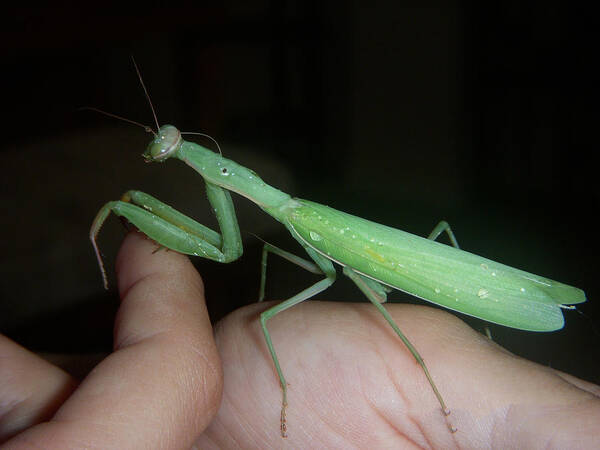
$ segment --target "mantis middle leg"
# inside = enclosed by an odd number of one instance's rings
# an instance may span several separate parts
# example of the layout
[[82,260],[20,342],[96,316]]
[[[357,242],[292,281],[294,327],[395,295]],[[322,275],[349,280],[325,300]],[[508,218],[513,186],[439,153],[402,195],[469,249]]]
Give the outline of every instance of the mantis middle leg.
[[266,324],[268,320],[277,314],[301,302],[310,298],[329,287],[336,280],[336,272],[332,262],[309,247],[305,247],[305,249],[314,262],[309,261],[293,254],[266,243],[263,249],[263,254],[261,276],[260,301],[264,296],[264,291],[266,275],[266,266],[267,254],[270,252],[278,255],[314,273],[323,274],[327,277],[290,298],[261,313],[260,320],[265,339],[279,378],[282,391],[282,403],[280,424],[282,438],[287,436],[286,414],[287,402],[287,383],[282,371],[268,330]]

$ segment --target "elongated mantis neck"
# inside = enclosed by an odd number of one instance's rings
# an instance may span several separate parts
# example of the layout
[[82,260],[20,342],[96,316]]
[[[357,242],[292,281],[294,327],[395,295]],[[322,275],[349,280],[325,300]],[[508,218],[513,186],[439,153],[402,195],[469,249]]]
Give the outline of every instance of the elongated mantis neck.
[[267,184],[253,171],[198,144],[183,140],[180,131],[172,125],[162,125],[142,156],[148,162],[163,162],[172,157],[179,159],[191,167],[203,177],[207,182],[237,193],[249,199],[264,209],[276,208],[284,205],[291,199],[289,195]]
[[211,151],[197,144],[186,141],[182,141],[181,145],[174,156],[187,164],[204,177],[206,181],[214,184],[245,197],[264,209],[276,208],[285,204],[291,199],[289,195],[267,184],[253,171],[237,163]]

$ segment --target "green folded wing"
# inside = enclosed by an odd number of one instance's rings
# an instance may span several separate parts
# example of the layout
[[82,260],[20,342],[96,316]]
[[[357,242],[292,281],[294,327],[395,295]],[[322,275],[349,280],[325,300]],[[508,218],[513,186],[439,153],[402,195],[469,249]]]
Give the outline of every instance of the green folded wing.
[[542,277],[430,240],[347,214],[313,202],[297,199],[301,206],[291,210],[287,217],[287,226],[308,245],[339,264],[346,265],[367,276],[394,288],[406,292],[444,307],[506,326],[531,331],[550,331],[562,328],[564,321],[561,309],[564,305],[581,303],[586,300],[584,292],[577,288]]

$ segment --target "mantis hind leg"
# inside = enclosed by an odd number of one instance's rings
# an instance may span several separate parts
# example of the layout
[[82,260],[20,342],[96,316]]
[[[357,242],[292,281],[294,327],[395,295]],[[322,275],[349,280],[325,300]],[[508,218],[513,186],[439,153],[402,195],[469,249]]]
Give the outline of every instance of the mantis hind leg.
[[[384,289],[381,284],[358,273],[346,266],[343,270],[343,273],[350,278],[376,307],[396,333],[411,353],[421,367],[436,397],[440,404],[442,411],[445,416],[449,415],[450,411],[447,407],[434,381],[433,380],[423,359],[417,350],[399,328],[385,308],[382,304],[382,300],[378,290],[372,288],[373,283],[380,285],[380,289]],[[448,426],[451,432],[456,432],[456,428],[448,421]]]
[[[446,232],[453,247],[460,249],[459,245],[452,230],[450,226],[447,222],[442,220],[436,226],[427,238],[431,240],[436,240],[442,232]],[[488,339],[493,340],[489,324],[484,327],[484,334]]]
[[336,271],[331,261],[325,258],[310,248],[305,248],[307,252],[314,262],[313,263],[269,244],[265,244],[263,252],[263,274],[261,278],[261,298],[264,294],[264,282],[266,267],[266,256],[269,251],[276,254],[314,273],[323,274],[327,277],[290,298],[263,312],[260,316],[260,321],[264,336],[276,370],[278,375],[282,391],[282,404],[280,420],[281,437],[287,437],[286,413],[287,403],[287,384],[278,360],[271,338],[270,334],[266,325],[268,320],[277,314],[301,302],[310,298],[329,287],[336,280]]
[[429,235],[428,239],[432,240],[436,240],[442,232],[446,232],[449,238],[452,245],[453,246],[458,249],[460,248],[458,243],[452,230],[450,226],[446,221],[442,220],[436,226]]

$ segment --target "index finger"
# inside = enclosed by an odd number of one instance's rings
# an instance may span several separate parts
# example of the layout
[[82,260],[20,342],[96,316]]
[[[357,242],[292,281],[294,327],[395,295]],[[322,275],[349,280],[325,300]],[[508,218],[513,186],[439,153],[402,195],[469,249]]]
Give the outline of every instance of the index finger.
[[114,352],[96,367],[50,421],[32,428],[10,443],[41,444],[46,448],[65,448],[74,445],[93,448],[188,448],[197,436],[209,423],[219,407],[222,388],[222,371],[205,304],[202,281],[186,256],[169,251],[155,251],[157,246],[138,233],[130,233],[122,246],[117,261],[117,269],[122,302],[115,323]]

